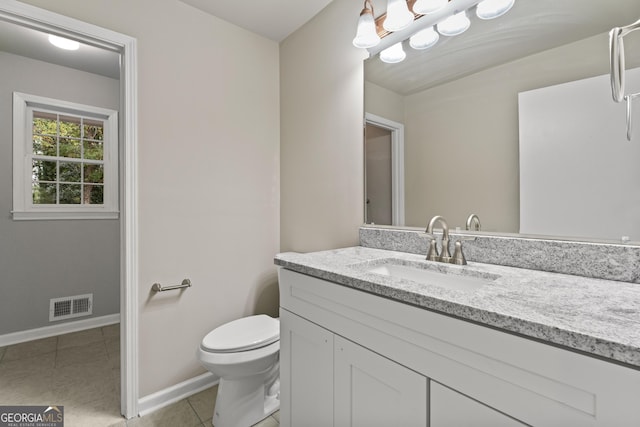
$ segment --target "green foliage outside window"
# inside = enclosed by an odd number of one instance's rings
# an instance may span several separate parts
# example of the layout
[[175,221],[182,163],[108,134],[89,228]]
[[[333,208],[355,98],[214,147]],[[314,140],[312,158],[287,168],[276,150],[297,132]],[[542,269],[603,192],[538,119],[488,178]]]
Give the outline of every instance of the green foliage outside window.
[[32,199],[34,204],[59,204],[63,205],[92,204],[104,204],[104,198],[104,127],[102,122],[88,118],[62,115],[51,113],[34,111],[32,131],[32,146],[34,157],[32,164]]

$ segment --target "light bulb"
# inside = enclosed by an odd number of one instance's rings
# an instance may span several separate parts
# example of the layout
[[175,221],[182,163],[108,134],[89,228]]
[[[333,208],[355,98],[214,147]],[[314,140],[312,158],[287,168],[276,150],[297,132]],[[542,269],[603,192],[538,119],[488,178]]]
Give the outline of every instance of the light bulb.
[[433,13],[439,10],[447,4],[449,0],[417,0],[413,7],[414,13],[423,15]]
[[380,58],[383,62],[388,63],[397,63],[401,62],[406,58],[406,54],[403,49],[402,42],[399,42],[380,52]]
[[414,49],[420,50],[429,48],[435,45],[439,39],[439,34],[435,31],[433,27],[429,27],[420,31],[412,36],[411,35],[410,42],[410,46]]
[[453,36],[461,34],[468,29],[470,25],[470,21],[464,10],[451,16],[447,18],[443,21],[437,24],[437,31],[442,35],[449,36]]
[[514,4],[515,0],[484,0],[477,4],[476,13],[478,18],[486,20],[496,18],[501,16],[508,12]]
[[357,31],[355,38],[353,40],[353,46],[360,48],[370,48],[375,46],[380,43],[380,38],[377,34],[372,10],[365,8],[362,11],[358,20]]
[[392,32],[401,30],[409,26],[414,21],[414,14],[409,9],[405,0],[388,0],[386,17],[383,23],[383,28],[388,31]]
[[59,48],[67,50],[75,50],[79,49],[79,42],[53,35],[48,35],[48,39],[50,43]]

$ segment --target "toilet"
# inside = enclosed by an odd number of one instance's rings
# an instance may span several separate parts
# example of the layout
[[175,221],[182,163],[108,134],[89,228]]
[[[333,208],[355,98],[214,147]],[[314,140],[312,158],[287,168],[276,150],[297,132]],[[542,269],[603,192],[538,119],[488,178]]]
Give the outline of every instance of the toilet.
[[259,422],[279,409],[279,320],[266,315],[256,315],[235,320],[216,328],[204,337],[198,349],[198,357],[202,365],[215,375],[220,378],[212,422],[215,427],[248,427]]

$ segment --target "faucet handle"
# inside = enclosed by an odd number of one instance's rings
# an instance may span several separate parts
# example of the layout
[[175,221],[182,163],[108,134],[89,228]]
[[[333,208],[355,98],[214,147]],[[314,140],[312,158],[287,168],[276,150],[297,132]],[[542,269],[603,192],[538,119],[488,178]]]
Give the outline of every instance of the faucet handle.
[[439,256],[437,248],[436,239],[435,235],[432,233],[425,232],[425,236],[429,239],[429,246],[426,258],[426,260],[434,261],[438,261]]
[[455,247],[453,256],[451,260],[451,263],[458,265],[466,265],[467,263],[462,248],[462,242],[463,241],[459,240],[455,242]]

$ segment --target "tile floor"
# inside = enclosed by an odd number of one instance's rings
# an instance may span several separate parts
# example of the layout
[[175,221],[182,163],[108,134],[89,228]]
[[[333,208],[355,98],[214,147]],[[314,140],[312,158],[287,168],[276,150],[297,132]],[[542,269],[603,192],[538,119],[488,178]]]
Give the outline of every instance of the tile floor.
[[[32,341],[0,348],[0,405],[64,405],[65,427],[211,427],[213,404],[217,391],[215,386],[146,416],[129,420],[123,419],[120,414],[120,349],[119,324]],[[279,427],[279,412],[259,423],[254,427]]]

